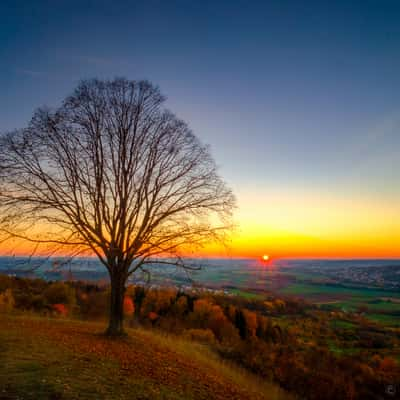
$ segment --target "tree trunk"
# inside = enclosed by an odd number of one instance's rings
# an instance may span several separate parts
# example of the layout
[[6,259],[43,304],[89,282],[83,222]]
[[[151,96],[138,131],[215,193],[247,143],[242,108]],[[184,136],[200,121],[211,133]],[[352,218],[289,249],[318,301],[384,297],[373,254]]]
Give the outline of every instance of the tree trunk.
[[125,290],[125,280],[123,272],[118,272],[120,273],[114,272],[111,277],[111,290],[109,316],[109,325],[105,333],[110,336],[120,336],[124,335],[123,324],[123,306]]

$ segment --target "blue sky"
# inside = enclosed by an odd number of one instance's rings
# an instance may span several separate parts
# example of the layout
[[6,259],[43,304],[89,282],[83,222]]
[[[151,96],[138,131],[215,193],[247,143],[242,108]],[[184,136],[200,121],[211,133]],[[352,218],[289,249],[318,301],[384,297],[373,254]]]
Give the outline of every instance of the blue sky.
[[322,194],[348,200],[361,198],[400,204],[400,174],[398,166],[400,149],[400,4],[396,1],[149,1],[4,1],[0,5],[0,127],[2,131],[24,126],[35,108],[42,105],[56,106],[65,95],[69,94],[80,79],[93,77],[108,78],[122,76],[134,79],[146,78],[159,85],[168,98],[167,106],[187,122],[204,142],[209,143],[223,174],[236,191],[242,205],[248,193],[259,193],[267,199],[269,192],[282,192],[289,196]]

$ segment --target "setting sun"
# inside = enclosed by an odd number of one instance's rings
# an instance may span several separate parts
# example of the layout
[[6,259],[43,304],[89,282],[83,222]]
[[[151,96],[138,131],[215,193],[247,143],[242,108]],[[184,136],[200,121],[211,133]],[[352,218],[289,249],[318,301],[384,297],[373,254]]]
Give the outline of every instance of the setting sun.
[[263,261],[268,261],[270,259],[269,255],[263,255],[262,257]]

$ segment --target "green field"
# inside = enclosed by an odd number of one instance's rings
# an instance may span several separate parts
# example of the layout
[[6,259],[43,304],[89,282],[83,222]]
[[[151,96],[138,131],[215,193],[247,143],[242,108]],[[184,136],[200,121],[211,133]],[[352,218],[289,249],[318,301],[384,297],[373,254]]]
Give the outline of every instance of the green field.
[[232,289],[231,288],[230,293],[234,295],[243,297],[249,299],[259,299],[263,297],[263,296],[259,294],[253,293],[251,291],[247,291],[238,289]]
[[[366,317],[376,322],[383,323],[389,326],[400,327],[400,302],[397,301],[400,299],[400,294],[377,289],[361,288],[355,288],[312,283],[294,283],[281,290],[281,293],[300,297],[323,306],[328,306],[333,309],[349,312],[362,311]],[[394,302],[382,300],[384,298],[394,298]]]
[[373,299],[383,297],[392,297],[400,299],[400,293],[390,292],[383,290],[378,289],[360,288],[346,287],[338,285],[331,285],[315,283],[293,283],[286,288],[282,290],[282,293],[304,295],[321,295],[327,294],[331,295],[340,296],[346,295],[350,297],[363,298]]

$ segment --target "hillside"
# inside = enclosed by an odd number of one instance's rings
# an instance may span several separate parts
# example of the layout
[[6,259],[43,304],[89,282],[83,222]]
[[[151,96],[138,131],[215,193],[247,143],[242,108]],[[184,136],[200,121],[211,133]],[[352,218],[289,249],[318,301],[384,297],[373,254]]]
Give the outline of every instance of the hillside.
[[290,398],[274,386],[265,384],[248,374],[221,361],[203,346],[141,329],[129,329],[127,338],[120,341],[110,340],[101,335],[104,326],[98,323],[53,319],[27,315],[20,316],[0,314],[0,399],[188,399],[257,399],[282,400]]
[[[48,398],[75,398],[78,394],[96,398],[167,398],[218,399],[230,392],[230,398],[275,398],[272,386],[260,386],[260,381],[272,382],[300,397],[310,400],[333,400],[349,398],[360,400],[372,399],[386,395],[386,388],[400,380],[400,333],[398,329],[371,322],[359,314],[329,311],[297,299],[281,298],[266,293],[263,298],[249,298],[223,295],[200,290],[184,292],[174,288],[147,288],[139,286],[128,286],[124,300],[125,327],[129,327],[129,338],[122,342],[110,342],[102,334],[107,316],[109,287],[79,282],[54,282],[0,276],[0,345],[4,372],[0,387],[8,389],[0,394],[6,398],[32,398],[43,387],[45,399],[47,387],[54,391]],[[84,354],[83,361],[76,356]]]

